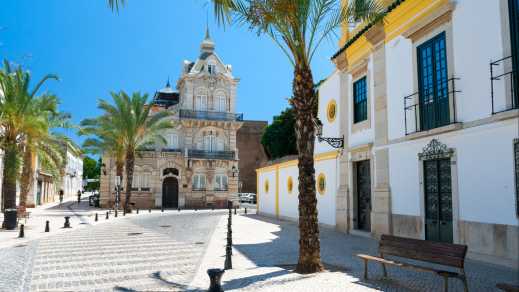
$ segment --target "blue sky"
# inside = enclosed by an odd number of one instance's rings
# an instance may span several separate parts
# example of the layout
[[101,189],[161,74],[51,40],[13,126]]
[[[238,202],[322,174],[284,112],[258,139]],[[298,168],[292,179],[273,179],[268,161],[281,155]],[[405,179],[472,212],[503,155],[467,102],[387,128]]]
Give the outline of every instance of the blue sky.
[[[60,96],[62,110],[71,113],[76,124],[84,118],[96,116],[99,112],[95,106],[99,98],[109,99],[109,91],[124,90],[128,92],[139,91],[151,94],[164,86],[169,75],[173,84],[178,77],[183,59],[195,60],[199,53],[199,46],[204,36],[207,16],[212,38],[216,43],[216,51],[226,64],[232,64],[234,75],[241,79],[238,91],[237,110],[244,113],[245,119],[271,121],[272,117],[287,106],[286,98],[291,94],[292,67],[279,48],[266,36],[260,36],[244,27],[219,27],[214,20],[210,7],[206,6],[207,0],[127,0],[127,4],[117,15],[107,7],[106,0],[0,0],[0,57],[23,65],[31,71],[35,81],[47,73],[56,73],[60,78],[60,82],[50,81],[45,89]],[[313,62],[314,77],[316,82],[330,74],[335,66],[329,60],[338,47],[335,41],[325,41]],[[79,144],[83,140],[75,136],[73,131],[68,132]]]

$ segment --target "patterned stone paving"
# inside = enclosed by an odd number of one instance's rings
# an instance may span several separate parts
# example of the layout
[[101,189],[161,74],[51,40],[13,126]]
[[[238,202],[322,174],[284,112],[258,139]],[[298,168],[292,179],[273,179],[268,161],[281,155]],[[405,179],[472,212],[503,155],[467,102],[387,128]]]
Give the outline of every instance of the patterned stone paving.
[[195,275],[209,239],[220,216],[208,214],[184,215],[174,215],[153,215],[130,218],[62,233],[32,242],[27,246],[0,249],[0,260],[4,266],[9,266],[9,269],[0,269],[0,291],[182,291]]

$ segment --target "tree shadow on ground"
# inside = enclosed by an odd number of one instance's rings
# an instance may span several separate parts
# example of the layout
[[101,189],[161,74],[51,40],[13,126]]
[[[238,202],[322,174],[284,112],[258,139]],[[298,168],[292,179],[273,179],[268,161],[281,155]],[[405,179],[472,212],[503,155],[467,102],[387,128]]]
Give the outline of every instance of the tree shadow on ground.
[[[338,272],[349,278],[351,283],[364,286],[369,288],[383,290],[414,291],[418,290],[439,291],[443,290],[443,280],[435,274],[415,271],[388,266],[389,278],[384,278],[381,265],[374,263],[369,263],[369,279],[363,279],[364,262],[355,255],[360,254],[378,255],[378,243],[375,239],[342,233],[326,227],[320,227],[321,258],[326,270]],[[268,241],[248,244],[236,244],[232,246],[257,266],[262,267],[284,267],[297,263],[299,247],[298,243],[299,233],[297,223],[289,221],[282,221],[253,214],[242,215],[261,224],[268,223],[276,225]],[[469,281],[469,290],[485,291],[494,290],[496,282],[509,282],[517,278],[511,269],[467,259],[465,268]],[[463,290],[463,283],[452,278],[448,284],[453,291]],[[425,266],[433,266],[427,263],[419,263]]]

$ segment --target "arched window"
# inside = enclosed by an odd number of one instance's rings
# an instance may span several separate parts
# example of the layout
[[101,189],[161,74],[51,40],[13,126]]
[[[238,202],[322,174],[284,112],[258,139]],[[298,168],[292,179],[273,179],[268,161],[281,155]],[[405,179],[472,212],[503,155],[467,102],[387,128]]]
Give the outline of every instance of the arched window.
[[204,135],[204,140],[203,142],[205,151],[213,152],[217,151],[217,145],[216,136],[210,134],[205,136]]
[[208,73],[212,75],[212,74],[216,74],[217,72],[216,63],[215,65],[214,61],[209,61],[207,67]]
[[170,133],[172,134],[168,134],[166,138],[167,142],[167,144],[168,148],[173,149],[178,149],[179,147],[179,138],[177,134],[175,133]]
[[197,95],[196,97],[195,110],[200,111],[207,111],[207,95]]
[[226,98],[224,95],[218,95],[216,98],[216,110],[220,112],[225,112],[227,111],[227,107]]

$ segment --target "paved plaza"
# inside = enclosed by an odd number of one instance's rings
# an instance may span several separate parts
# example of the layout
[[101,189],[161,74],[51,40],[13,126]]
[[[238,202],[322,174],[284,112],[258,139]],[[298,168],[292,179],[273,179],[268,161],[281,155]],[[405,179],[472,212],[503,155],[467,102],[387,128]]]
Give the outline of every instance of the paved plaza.
[[[213,231],[222,215],[220,211],[208,212],[197,212],[195,216],[193,211],[167,211],[163,213],[155,210],[150,214],[146,212],[113,218],[113,212],[111,219],[95,225],[92,221],[93,216],[87,215],[81,224],[79,218],[74,218],[73,230],[54,234],[0,249],[0,260],[4,267],[0,271],[0,291],[182,291],[187,286],[194,276]],[[85,226],[80,228],[77,224]],[[27,232],[39,232],[28,230]]]
[[[3,264],[0,274],[0,291],[205,291],[208,286],[207,268],[223,268],[226,241],[227,217],[225,210],[183,211],[167,210],[163,213],[157,210],[113,218],[113,212],[109,220],[101,216],[99,222],[92,221],[94,212],[101,214],[104,210],[91,210],[85,200],[80,205],[70,202],[38,211],[28,224],[33,221],[38,224],[51,214],[56,214],[56,224],[62,224],[61,211],[73,216],[71,229],[55,228],[49,236],[36,228],[27,230],[27,235],[38,234],[30,240],[16,239],[12,233],[0,232],[4,247],[0,249],[0,260]],[[298,229],[295,223],[271,219],[255,215],[255,211],[249,209],[248,215],[239,212],[237,216],[233,216],[233,269],[225,272],[222,280],[224,291],[442,291],[442,278],[434,275],[389,267],[389,279],[383,279],[381,267],[373,262],[369,266],[370,280],[362,279],[362,262],[354,255],[360,253],[376,254],[377,242],[368,238],[342,234],[326,228],[321,228],[321,252],[326,271],[315,275],[300,275],[292,272],[297,261],[298,239]],[[495,291],[495,285],[500,282],[513,283],[519,281],[517,271],[467,259],[466,266],[470,291]],[[463,291],[460,280],[450,279],[450,291]]]

